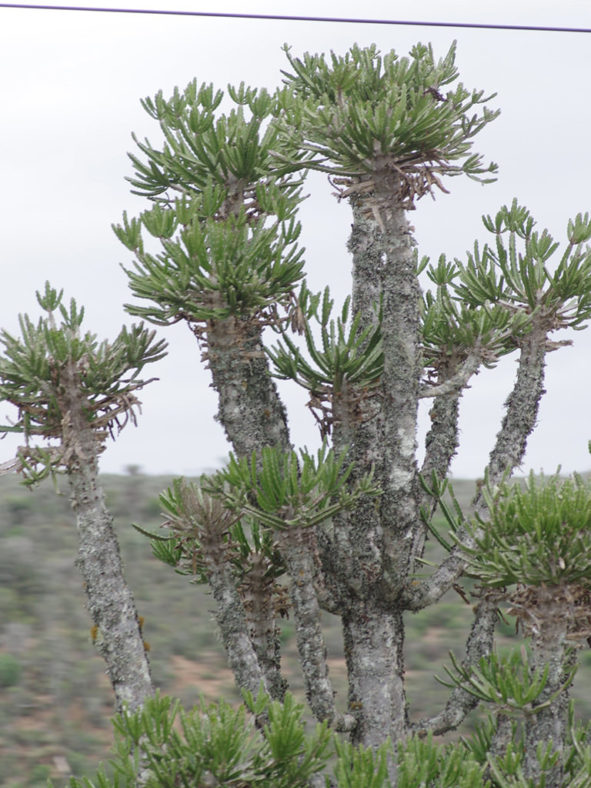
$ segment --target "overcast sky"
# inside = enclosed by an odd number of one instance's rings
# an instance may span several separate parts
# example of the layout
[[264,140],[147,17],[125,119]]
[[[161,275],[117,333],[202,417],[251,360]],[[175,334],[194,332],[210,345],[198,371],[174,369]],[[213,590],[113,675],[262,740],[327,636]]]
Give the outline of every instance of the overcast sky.
[[[589,78],[591,71],[591,36],[583,34],[495,31],[376,25],[239,20],[0,9],[0,175],[0,325],[14,332],[18,312],[39,313],[34,294],[48,280],[87,307],[87,328],[112,338],[128,318],[122,304],[131,299],[120,263],[131,259],[110,229],[125,209],[133,216],[146,206],[131,194],[124,178],[132,172],[126,154],[133,150],[132,131],[158,142],[159,128],[141,109],[139,98],[186,85],[193,77],[223,88],[230,82],[275,87],[285,63],[281,47],[287,41],[297,55],[305,51],[342,53],[355,42],[405,54],[416,41],[433,42],[436,55],[444,55],[453,39],[458,41],[457,63],[465,86],[499,93],[493,103],[503,113],[476,141],[475,148],[500,165],[499,181],[490,187],[448,178],[449,195],[421,199],[412,218],[422,255],[461,257],[477,238],[486,239],[480,218],[516,197],[561,241],[569,218],[591,209],[591,168]],[[218,464],[228,449],[221,427],[212,420],[217,404],[193,337],[183,325],[159,331],[170,343],[169,357],[149,372],[161,378],[143,391],[143,411],[137,428],[130,426],[105,450],[101,470],[120,473],[128,464],[138,464],[148,473],[194,474]],[[591,9],[587,0],[534,0],[473,2],[425,0],[410,2],[254,2],[117,0],[85,4],[116,7],[206,10],[305,15],[591,27]],[[574,335],[574,346],[549,355],[545,396],[522,470],[587,470],[591,465],[586,443],[591,437],[591,331]],[[301,211],[309,286],[317,290],[329,283],[337,300],[344,298],[350,285],[350,262],[345,247],[350,221],[348,205],[337,203],[324,176],[308,179],[309,197]],[[494,371],[481,373],[462,400],[462,445],[452,468],[456,477],[478,477],[486,462],[515,373],[515,357],[510,357]],[[306,396],[284,384],[294,442],[314,448],[319,441],[313,421],[303,406]],[[0,462],[13,456],[17,441],[10,436],[0,443]],[[0,422],[11,414],[7,406],[0,404]]]

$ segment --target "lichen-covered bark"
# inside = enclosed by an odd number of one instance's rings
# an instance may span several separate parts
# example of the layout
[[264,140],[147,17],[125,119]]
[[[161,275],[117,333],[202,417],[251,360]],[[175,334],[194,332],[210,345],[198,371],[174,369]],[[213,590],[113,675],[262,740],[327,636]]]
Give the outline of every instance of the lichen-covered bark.
[[387,585],[392,598],[397,594],[408,573],[413,534],[418,525],[416,455],[417,400],[421,371],[419,340],[419,304],[420,292],[415,267],[411,230],[403,210],[390,206],[379,219],[370,215],[361,199],[352,199],[354,224],[348,246],[353,256],[353,313],[360,316],[362,326],[377,322],[380,307],[382,311],[381,327],[384,356],[384,369],[379,392],[370,398],[362,399],[356,410],[347,409],[346,404],[335,398],[334,444],[338,448],[349,447],[349,457],[355,464],[354,474],[367,473],[373,466],[376,481],[382,491],[377,508],[374,501],[360,501],[355,510],[338,518],[343,559],[353,569],[342,579],[356,597],[365,598],[376,592],[377,586]]
[[[424,479],[430,484],[433,472],[440,481],[447,477],[450,465],[458,445],[458,432],[459,402],[462,392],[458,391],[453,394],[440,395],[435,398],[430,411],[430,416],[432,425],[426,437],[425,444],[425,456],[421,470]],[[412,553],[412,561],[422,557],[427,534],[427,529],[424,525],[415,529]],[[419,506],[434,514],[437,505],[425,490],[421,490],[420,495]]]
[[[404,629],[401,614],[380,607],[375,600],[357,600],[343,617],[344,650],[348,672],[349,690],[349,711],[356,718],[357,724],[353,732],[353,742],[377,748],[389,736],[393,744],[402,740],[407,730],[406,703],[404,687],[403,640]],[[389,774],[392,786],[396,784],[395,763],[389,763]]]
[[[250,456],[253,452],[260,453],[264,446],[278,446],[287,451],[291,449],[286,413],[270,373],[262,342],[262,327],[256,320],[230,317],[223,320],[210,320],[206,326],[207,356],[212,376],[212,384],[219,396],[218,419],[238,457]],[[218,607],[217,616],[223,639],[238,685],[257,694],[261,682],[274,698],[282,698],[287,687],[280,671],[280,650],[279,635],[270,606],[262,603],[258,589],[253,588],[245,600],[241,599],[232,574],[218,555],[211,560],[210,582]],[[250,609],[245,610],[244,601]]]
[[262,342],[262,328],[256,321],[231,317],[224,320],[210,321],[207,325],[207,355],[212,376],[213,386],[219,394],[219,405],[218,418],[236,454],[240,457],[249,455],[254,451],[259,452],[265,446],[277,446],[290,450],[290,444],[286,413],[269,370]]
[[121,711],[125,703],[132,712],[141,706],[153,693],[150,669],[139,624],[137,611],[132,593],[125,580],[119,549],[110,514],[106,508],[102,491],[96,481],[96,463],[92,459],[83,467],[75,468],[68,472],[72,507],[75,512],[79,537],[79,557],[77,563],[83,578],[90,612],[96,629],[95,645],[107,664],[107,672],[115,693],[117,710]]
[[256,696],[262,686],[265,691],[269,691],[266,678],[249,635],[247,622],[242,601],[229,565],[220,554],[221,550],[216,546],[205,543],[203,547],[208,569],[208,581],[217,605],[216,618],[231,668],[238,686],[251,692]]
[[[535,324],[533,330],[522,340],[517,374],[514,386],[505,403],[505,415],[490,456],[487,471],[489,483],[495,485],[510,475],[523,459],[528,439],[536,423],[540,400],[544,392],[543,385],[547,335],[547,327]],[[467,566],[460,548],[454,548],[429,579],[405,591],[403,603],[407,609],[416,611],[436,602],[448,591]],[[478,491],[473,503],[474,512],[484,515],[486,507]]]
[[[564,614],[570,603],[569,597],[561,588],[541,587],[537,590],[535,608],[529,612],[528,629],[531,635],[531,659],[532,669],[541,671],[547,667],[548,671],[547,683],[537,703],[541,705],[549,701],[548,705],[525,718],[525,756],[524,773],[538,785],[543,774],[547,788],[560,788],[563,784],[564,750],[568,721],[568,690],[564,688],[568,669],[573,667],[574,657],[569,666],[566,654],[569,616]],[[549,770],[542,772],[537,753],[538,743],[545,747],[550,744],[553,753],[558,753],[557,763]]]
[[[332,574],[346,595],[363,598],[373,593],[382,576],[383,551],[383,536],[380,515],[374,501],[361,500],[352,511],[339,514],[335,519],[335,539],[324,546],[323,565],[327,567],[327,574]],[[351,483],[374,467],[377,479],[382,477],[383,418],[379,394],[368,398],[358,398],[359,392],[344,390],[333,402],[334,429],[333,444],[337,453],[347,450],[349,460],[354,463]],[[365,216],[361,207],[353,199],[352,204],[354,220],[348,246],[353,258],[352,313],[359,316],[362,328],[377,323],[382,287],[380,272],[382,264],[382,246],[373,221]]]
[[459,403],[461,392],[435,397],[430,411],[431,427],[425,439],[425,457],[421,469],[421,473],[428,482],[434,471],[440,480],[445,479],[448,473],[451,462],[456,452],[458,444],[458,429]]
[[265,576],[269,565],[262,559],[257,561],[255,557],[252,561],[252,567],[241,584],[240,594],[248,628],[248,633],[266,681],[271,697],[280,701],[284,699],[287,683],[281,674],[280,655],[280,631],[276,618],[276,595],[274,591],[274,580]]
[[522,341],[517,375],[515,385],[505,404],[505,415],[487,466],[490,483],[494,485],[500,482],[505,474],[509,475],[521,462],[525,453],[527,441],[536,424],[540,401],[544,391],[544,372],[548,327],[534,323],[533,329]]
[[112,517],[105,504],[103,492],[98,483],[98,469],[97,456],[100,444],[86,417],[74,369],[64,374],[64,385],[62,393],[63,433],[63,444],[67,454],[67,476],[69,481],[71,506],[75,514],[79,538],[78,566],[82,575],[94,626],[95,645],[107,664],[107,672],[115,693],[117,710],[121,711],[125,703],[131,711],[140,708],[153,693],[151,675],[133,595],[125,580],[117,539],[113,527]]
[[296,629],[296,637],[301,667],[305,681],[307,700],[316,718],[320,721],[326,720],[331,724],[335,716],[334,699],[334,691],[328,673],[326,647],[321,627],[321,612],[314,584],[315,570],[314,566],[313,535],[300,528],[291,528],[279,535],[280,544],[290,575],[290,591]]
[[422,369],[419,331],[419,312],[420,292],[413,251],[414,241],[403,208],[391,208],[391,213],[384,218],[386,231],[382,233],[383,251],[383,266],[381,274],[383,286],[382,338],[384,357],[384,370],[381,390],[384,419],[383,442],[382,447],[384,475],[380,480],[384,494],[380,497],[381,516],[384,538],[384,580],[392,595],[399,592],[412,568],[409,561],[415,532],[420,523],[418,507],[419,494],[416,462],[418,393]]
[[[378,394],[361,402],[355,411],[335,397],[334,446],[349,447],[349,457],[355,464],[355,474],[365,473],[373,467],[376,481],[383,493],[377,501],[362,500],[352,511],[335,518],[334,554],[322,561],[327,573],[332,569],[347,597],[342,613],[349,686],[350,709],[357,719],[353,741],[376,747],[389,735],[394,743],[402,740],[407,728],[402,655],[405,627],[395,600],[409,573],[413,536],[419,525],[415,454],[418,392],[421,374],[419,344],[419,287],[414,263],[413,242],[403,210],[390,207],[381,217],[372,216],[360,200],[352,199],[354,223],[349,244],[353,257],[353,313],[359,315],[363,326],[377,322],[380,308],[385,368]],[[395,766],[390,763],[390,780],[395,784]],[[334,555],[340,556],[336,567]]]

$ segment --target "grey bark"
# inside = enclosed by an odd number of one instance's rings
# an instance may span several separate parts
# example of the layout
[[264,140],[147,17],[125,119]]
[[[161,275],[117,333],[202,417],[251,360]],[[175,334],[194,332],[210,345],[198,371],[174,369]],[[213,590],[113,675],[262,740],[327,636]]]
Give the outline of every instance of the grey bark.
[[[376,321],[378,310],[382,309],[381,327],[384,356],[384,370],[379,395],[355,411],[335,411],[335,445],[348,445],[358,474],[368,472],[373,465],[377,483],[383,491],[378,503],[363,500],[354,511],[340,518],[337,525],[342,541],[340,546],[343,559],[339,577],[342,585],[347,588],[348,602],[342,614],[349,687],[349,708],[358,721],[353,734],[354,742],[376,747],[389,735],[394,743],[404,738],[407,725],[403,670],[404,623],[395,599],[408,576],[414,530],[419,522],[417,506],[416,441],[417,402],[421,371],[419,345],[419,287],[415,267],[412,236],[403,211],[390,205],[379,217],[370,215],[366,206],[354,198],[352,202],[354,222],[349,247],[353,255],[353,312],[360,315],[363,327]],[[389,763],[390,779],[395,785],[396,777],[394,763]]]
[[[527,628],[531,636],[532,668],[539,670],[548,669],[547,683],[537,703],[548,705],[527,716],[525,722],[525,759],[524,770],[527,777],[539,783],[543,773],[547,788],[560,788],[563,784],[564,750],[568,721],[568,690],[564,687],[567,678],[566,671],[569,667],[566,652],[569,617],[567,613],[569,602],[561,588],[543,587],[536,589],[536,604],[529,612]],[[545,747],[550,744],[552,753],[558,753],[556,766],[542,772],[537,753],[538,743]]]
[[327,655],[325,643],[321,627],[321,612],[315,587],[314,546],[314,534],[302,528],[291,528],[279,535],[280,546],[286,562],[290,576],[290,591],[296,628],[296,637],[300,662],[305,681],[306,696],[312,712],[319,721],[327,720],[331,725],[335,720],[334,691],[328,673]]
[[383,267],[381,273],[383,292],[382,338],[384,355],[384,369],[382,385],[384,424],[382,449],[383,455],[383,476],[380,480],[383,492],[380,498],[380,513],[384,536],[384,580],[389,587],[390,594],[397,594],[403,587],[409,572],[413,569],[409,561],[415,529],[421,527],[418,506],[418,481],[416,464],[418,395],[422,369],[420,342],[420,320],[419,307],[421,295],[416,270],[411,229],[402,208],[391,206],[384,216],[385,230],[382,234],[383,252]]
[[267,687],[272,698],[280,701],[284,699],[287,683],[281,674],[280,653],[280,630],[276,620],[277,612],[276,607],[277,599],[274,587],[274,580],[266,577],[267,563],[262,559],[258,561],[254,558],[252,567],[244,579],[239,590],[243,608],[245,612],[249,636],[264,676]]
[[95,642],[97,649],[106,662],[108,675],[115,693],[117,710],[121,712],[125,703],[131,711],[139,709],[153,692],[149,663],[140,629],[137,611],[132,593],[125,580],[117,539],[113,527],[112,517],[105,504],[103,492],[98,483],[98,453],[101,445],[86,417],[75,369],[69,369],[64,376],[61,407],[63,415],[63,444],[66,454],[71,506],[75,514],[79,536],[79,555],[77,563],[83,578],[90,612],[95,626]]
[[248,456],[266,446],[278,446],[287,451],[291,448],[286,413],[270,373],[262,342],[262,328],[256,321],[231,317],[224,320],[209,321],[207,325],[207,356],[214,386],[219,395],[218,419],[238,457]]
[[[206,356],[212,376],[212,383],[219,396],[218,418],[238,458],[248,456],[266,446],[278,446],[286,451],[291,448],[286,413],[270,373],[262,341],[262,327],[256,320],[230,317],[223,320],[212,320],[207,323],[206,332],[207,349]],[[260,597],[261,589],[253,588],[247,591],[246,600],[242,599],[230,570],[222,564],[215,566],[216,557],[210,564],[212,587],[218,606],[218,621],[226,649],[239,686],[256,693],[261,683],[273,697],[282,698],[285,691],[285,682],[280,673],[280,647],[278,633],[269,604],[263,604]]]
[[[538,325],[522,340],[516,380],[513,388],[505,403],[505,415],[487,466],[488,482],[494,486],[510,475],[523,459],[528,438],[536,423],[540,400],[544,392],[543,384],[547,336],[547,326]],[[403,604],[410,610],[419,610],[438,601],[453,585],[464,570],[466,563],[460,548],[454,548],[450,554],[427,580],[406,591]],[[475,513],[485,515],[485,505],[479,492],[472,503]]]
[[225,557],[223,545],[216,540],[204,539],[202,545],[208,572],[208,581],[217,604],[216,617],[231,668],[238,686],[251,692],[256,696],[262,686],[265,691],[269,692],[269,687],[248,631],[248,625],[242,600],[237,588],[231,567]]
[[[459,402],[462,392],[457,390],[455,393],[436,396],[429,413],[432,425],[425,439],[425,457],[421,469],[421,473],[426,482],[430,484],[433,472],[440,481],[446,478],[459,442],[458,435]],[[415,529],[412,557],[413,562],[423,555],[427,533],[427,529],[423,527]],[[433,515],[438,505],[423,488],[420,493],[419,507]]]
[[494,485],[499,483],[505,475],[509,475],[521,462],[525,453],[527,441],[536,424],[540,401],[544,391],[544,372],[548,327],[535,321],[532,331],[521,341],[519,364],[515,385],[505,404],[505,415],[487,466],[490,483]]
[[[382,744],[388,736],[395,745],[403,739],[407,731],[407,713],[404,686],[404,671],[403,652],[404,630],[402,615],[398,612],[391,612],[378,605],[375,600],[357,600],[343,617],[344,650],[348,672],[349,690],[349,712],[357,719],[352,738],[354,743],[376,748]],[[396,785],[396,770],[394,762],[389,762],[389,775],[392,785]]]

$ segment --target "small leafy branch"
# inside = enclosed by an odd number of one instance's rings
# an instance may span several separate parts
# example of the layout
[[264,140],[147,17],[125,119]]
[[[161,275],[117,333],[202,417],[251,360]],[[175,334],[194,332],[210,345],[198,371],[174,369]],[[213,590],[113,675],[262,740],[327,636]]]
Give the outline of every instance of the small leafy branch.
[[[193,80],[181,94],[177,89],[168,101],[160,93],[141,102],[148,113],[160,123],[166,142],[160,151],[146,142],[136,142],[148,161],[129,155],[136,174],[129,179],[137,192],[156,204],[134,220],[123,216],[123,225],[114,225],[115,234],[136,256],[133,268],[125,268],[133,294],[141,299],[155,301],[159,306],[141,307],[129,304],[128,311],[164,326],[183,319],[193,326],[233,316],[275,322],[278,304],[289,307],[295,285],[302,277],[302,251],[296,247],[301,228],[294,218],[300,198],[300,181],[290,176],[299,166],[300,154],[292,165],[280,165],[277,158],[288,150],[293,157],[295,153],[274,121],[281,111],[282,97],[281,90],[272,95],[265,90],[228,86],[228,97],[235,106],[228,114],[215,113],[225,94]],[[163,251],[155,257],[144,249],[142,231],[161,241]]]
[[541,703],[537,703],[547,685],[548,675],[548,665],[531,672],[530,657],[523,648],[521,651],[511,651],[508,656],[502,657],[493,651],[487,658],[481,659],[479,665],[468,669],[460,664],[453,654],[450,654],[453,670],[444,667],[451,681],[436,679],[444,685],[451,688],[458,687],[464,689],[479,700],[491,704],[499,711],[505,714],[510,713],[535,714],[547,707],[563,692],[571,685],[574,678],[574,670],[563,684]]
[[591,574],[591,487],[579,476],[565,480],[558,477],[537,478],[531,473],[524,488],[519,484],[502,487],[495,491],[484,485],[483,492],[491,517],[485,523],[479,518],[468,525],[475,547],[466,549],[470,565],[484,584],[491,587],[504,587],[518,584],[538,587],[543,585],[581,587],[588,590]]
[[253,454],[251,458],[238,460],[231,454],[229,465],[206,484],[212,493],[222,499],[230,509],[239,511],[256,519],[268,527],[282,530],[297,527],[311,528],[332,517],[340,511],[354,506],[361,496],[379,495],[379,490],[373,485],[371,472],[360,478],[352,489],[346,485],[354,466],[350,463],[345,466],[346,457],[344,453],[337,459],[325,443],[315,458],[302,449],[299,459],[295,452],[284,454],[270,447],[263,447],[260,458]]
[[165,356],[166,343],[140,325],[122,329],[113,342],[99,341],[94,333],[81,331],[84,313],[72,298],[68,309],[62,304],[63,294],[46,283],[44,293],[36,293],[39,304],[46,314],[36,324],[26,315],[20,317],[21,337],[16,337],[3,330],[0,337],[4,352],[0,359],[0,398],[17,408],[17,421],[0,429],[24,434],[25,445],[19,448],[13,464],[23,473],[25,484],[32,485],[51,474],[66,472],[79,534],[79,567],[82,574],[93,624],[91,630],[93,642],[105,660],[119,710],[126,702],[135,710],[152,694],[151,676],[134,599],[124,577],[117,540],[98,480],[98,459],[108,436],[120,431],[130,421],[134,424],[140,404],[136,392],[149,382],[138,377],[145,366]]
[[[58,293],[47,281],[43,294],[37,291],[37,301],[47,315],[35,324],[27,315],[19,316],[21,337],[16,337],[3,330],[0,334],[4,354],[0,361],[0,398],[18,408],[15,423],[0,426],[0,431],[22,433],[27,444],[19,449],[17,458],[27,480],[32,483],[57,470],[88,459],[72,424],[75,401],[80,405],[84,419],[97,442],[96,451],[100,451],[107,436],[121,430],[129,420],[135,423],[139,401],[134,393],[153,380],[143,380],[138,377],[145,365],[159,360],[165,355],[166,341],[155,339],[155,333],[139,325],[124,327],[113,342],[99,342],[95,334],[81,331],[85,309],[78,308],[73,298],[67,309],[63,303],[63,290]],[[48,449],[30,445],[34,436],[48,441],[57,440],[57,444]],[[61,318],[61,324],[56,323],[56,312]]]
[[[358,417],[363,402],[376,395],[383,369],[383,355],[378,313],[375,324],[361,328],[361,315],[351,316],[351,298],[345,299],[340,315],[335,322],[331,317],[334,303],[326,287],[321,299],[320,294],[312,294],[303,283],[300,293],[299,304],[301,313],[306,318],[303,322],[303,332],[310,361],[306,360],[297,345],[286,332],[275,346],[267,351],[275,370],[275,376],[280,379],[291,379],[309,392],[310,398],[308,404],[318,422],[323,437],[330,434],[337,410],[337,419],[345,410],[350,418]],[[316,343],[310,323],[312,319],[320,325],[320,344]]]

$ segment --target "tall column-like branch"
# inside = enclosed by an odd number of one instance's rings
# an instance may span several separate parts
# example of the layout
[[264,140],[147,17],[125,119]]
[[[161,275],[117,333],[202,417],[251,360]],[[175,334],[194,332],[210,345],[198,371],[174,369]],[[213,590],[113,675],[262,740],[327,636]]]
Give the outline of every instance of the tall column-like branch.
[[383,421],[383,476],[380,480],[383,493],[380,499],[381,517],[384,539],[384,580],[390,593],[396,593],[402,586],[411,567],[409,562],[416,529],[420,524],[418,505],[418,481],[416,464],[418,395],[422,369],[420,345],[420,292],[413,250],[414,242],[404,209],[391,203],[396,199],[396,192],[389,188],[390,204],[383,217],[381,278],[383,291],[382,304],[382,336],[384,367],[381,390]]
[[[522,461],[528,438],[535,425],[541,398],[544,392],[543,385],[547,335],[546,326],[534,324],[533,330],[522,340],[516,382],[505,404],[505,415],[487,466],[488,478],[491,485],[499,483],[505,476],[509,476]],[[416,611],[436,602],[447,592],[463,571],[466,564],[461,549],[455,547],[429,579],[406,592],[404,602],[406,608]],[[473,502],[475,512],[483,514],[486,506],[478,493]]]
[[[362,598],[369,595],[372,589],[381,578],[383,557],[383,542],[380,515],[374,501],[361,499],[353,510],[339,513],[335,520],[335,536],[323,553],[323,566],[333,573],[343,588]],[[370,401],[362,399],[352,408],[345,392],[334,399],[334,446],[337,453],[348,449],[348,456],[354,464],[351,483],[374,467],[377,478],[382,476],[383,419],[380,406],[373,397]],[[378,323],[382,286],[380,275],[382,260],[382,243],[374,221],[366,217],[361,205],[352,198],[353,222],[348,247],[353,256],[352,313],[360,318],[362,328]]]
[[232,317],[222,320],[212,320],[207,323],[207,353],[214,387],[219,395],[218,418],[238,457],[248,456],[254,451],[259,452],[265,446],[278,446],[287,451],[291,448],[286,413],[270,373],[262,342],[262,328],[254,319],[242,320]]
[[[459,402],[462,392],[458,391],[453,394],[447,394],[436,397],[430,411],[432,425],[425,439],[426,452],[421,472],[428,484],[434,472],[440,481],[447,477],[452,459],[455,454],[459,442],[458,435]],[[426,527],[416,529],[413,547],[413,560],[423,555],[426,537]],[[436,508],[436,504],[426,491],[421,490],[420,507],[426,509],[431,508],[431,515]]]
[[316,573],[315,560],[314,534],[302,528],[294,528],[288,529],[279,535],[280,547],[285,559],[291,579],[290,590],[296,628],[296,636],[301,666],[305,681],[307,700],[316,718],[320,721],[326,720],[343,728],[343,722],[335,720],[334,691],[328,673],[326,647],[320,623],[321,613],[314,582]]
[[95,626],[95,642],[97,649],[107,664],[107,672],[115,693],[117,710],[121,712],[125,703],[131,711],[141,707],[153,693],[153,689],[149,664],[142,637],[135,601],[125,579],[117,540],[113,527],[112,517],[105,504],[103,492],[98,483],[98,469],[97,456],[100,444],[86,416],[75,369],[64,371],[62,379],[63,446],[66,452],[71,505],[75,514],[79,536],[79,557],[77,563],[83,578],[90,612]]
[[231,569],[227,562],[218,558],[212,559],[210,548],[204,545],[204,550],[208,564],[208,581],[217,605],[216,618],[232,671],[239,687],[257,695],[261,687],[268,692],[267,682],[248,632],[248,626],[242,604]]
[[[419,523],[416,492],[417,480],[415,457],[418,390],[421,375],[419,345],[419,288],[413,251],[413,242],[403,209],[392,206],[397,194],[389,190],[388,206],[381,217],[373,216],[361,197],[352,198],[354,221],[349,247],[353,254],[353,313],[360,316],[363,327],[377,321],[380,309],[384,358],[384,369],[379,393],[369,413],[345,414],[335,420],[335,442],[347,443],[358,473],[365,472],[373,465],[376,481],[383,492],[377,505],[372,501],[363,501],[336,526],[347,533],[351,551],[344,562],[348,576],[342,579],[350,591],[350,602],[342,614],[349,686],[350,709],[358,719],[353,740],[366,746],[378,746],[388,734],[393,742],[401,741],[407,728],[403,662],[404,622],[392,603],[408,573],[414,532]],[[392,784],[396,782],[395,763],[389,763],[389,774]]]

